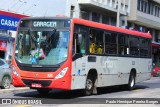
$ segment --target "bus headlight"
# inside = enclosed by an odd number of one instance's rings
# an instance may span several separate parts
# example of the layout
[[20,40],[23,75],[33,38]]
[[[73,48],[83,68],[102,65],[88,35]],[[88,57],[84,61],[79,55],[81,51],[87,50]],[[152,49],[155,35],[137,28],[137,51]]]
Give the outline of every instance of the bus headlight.
[[68,69],[68,67],[64,68],[55,78],[56,79],[63,78],[66,73]]
[[17,76],[18,78],[19,75],[15,67],[13,65],[13,74]]

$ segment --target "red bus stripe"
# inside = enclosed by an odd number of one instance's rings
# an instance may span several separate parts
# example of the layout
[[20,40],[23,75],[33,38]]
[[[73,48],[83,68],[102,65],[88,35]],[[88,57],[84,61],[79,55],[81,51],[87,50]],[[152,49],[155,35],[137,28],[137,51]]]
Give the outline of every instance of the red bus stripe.
[[0,15],[11,16],[11,17],[20,18],[28,17],[30,16],[24,15],[23,15],[15,13],[8,12],[0,10]]
[[108,25],[104,24],[91,21],[87,20],[80,19],[76,18],[74,18],[73,21],[75,24],[79,24],[87,26],[92,27],[103,29],[105,30],[118,32],[132,35],[143,37],[148,38],[152,38],[152,36],[148,33],[144,33],[136,31],[131,30],[118,27]]

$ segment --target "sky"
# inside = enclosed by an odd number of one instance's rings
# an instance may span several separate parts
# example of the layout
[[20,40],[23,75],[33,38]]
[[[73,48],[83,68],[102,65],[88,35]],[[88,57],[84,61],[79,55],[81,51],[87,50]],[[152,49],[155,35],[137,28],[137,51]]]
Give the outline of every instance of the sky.
[[58,14],[65,14],[66,6],[66,0],[0,0],[0,10],[13,11],[11,12],[15,11],[21,14],[26,14],[30,16],[54,16]]

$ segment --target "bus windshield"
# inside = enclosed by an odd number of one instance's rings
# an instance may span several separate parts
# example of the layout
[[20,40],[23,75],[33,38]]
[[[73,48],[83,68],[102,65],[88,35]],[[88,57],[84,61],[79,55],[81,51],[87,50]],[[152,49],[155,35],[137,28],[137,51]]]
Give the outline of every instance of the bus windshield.
[[26,30],[18,30],[18,35],[16,39],[16,43],[15,58],[19,63],[24,64],[29,64],[48,65],[55,65],[59,64],[63,62],[67,59],[68,53],[69,34],[69,31],[62,31],[54,29],[49,31],[47,30],[41,31],[37,29],[31,30],[32,29]]

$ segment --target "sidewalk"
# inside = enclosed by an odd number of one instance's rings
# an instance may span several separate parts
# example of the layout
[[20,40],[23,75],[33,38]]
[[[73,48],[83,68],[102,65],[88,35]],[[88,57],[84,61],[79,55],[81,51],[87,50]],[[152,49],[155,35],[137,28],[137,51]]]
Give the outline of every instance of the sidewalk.
[[0,93],[9,92],[20,90],[27,90],[31,88],[27,87],[15,87],[12,85],[11,84],[10,89],[0,89]]

